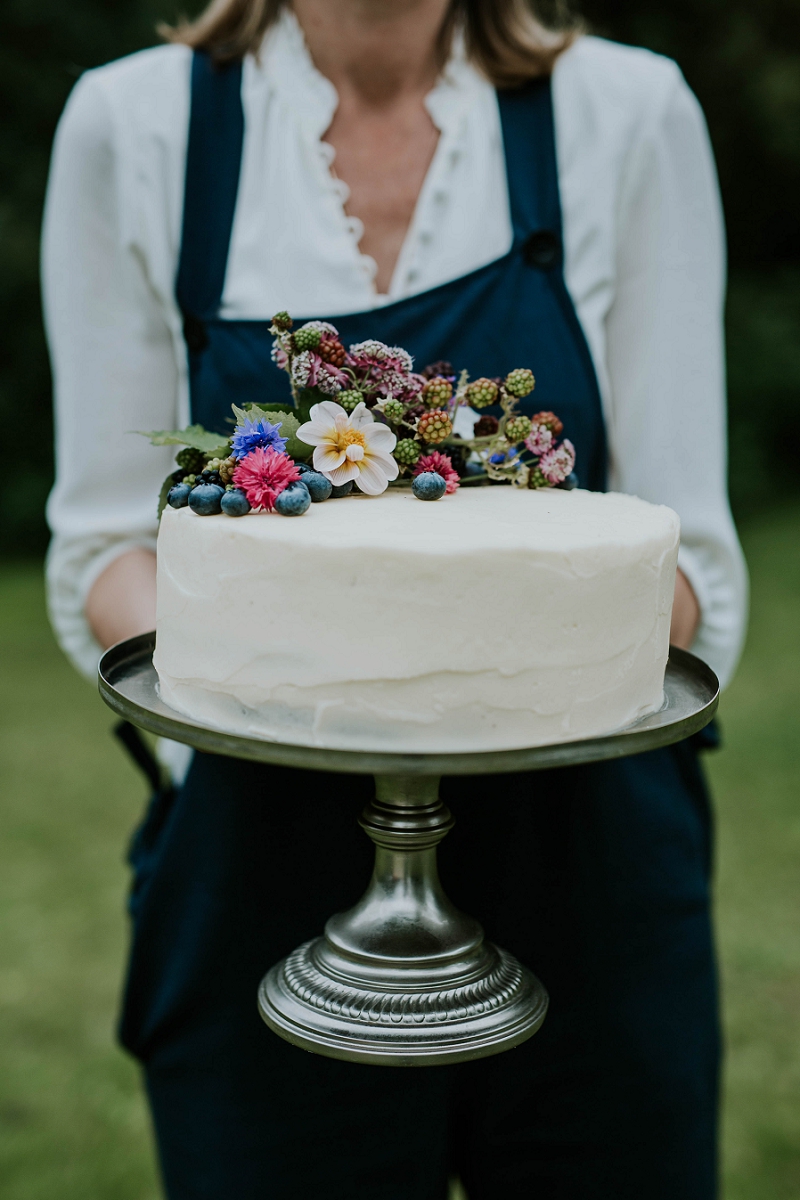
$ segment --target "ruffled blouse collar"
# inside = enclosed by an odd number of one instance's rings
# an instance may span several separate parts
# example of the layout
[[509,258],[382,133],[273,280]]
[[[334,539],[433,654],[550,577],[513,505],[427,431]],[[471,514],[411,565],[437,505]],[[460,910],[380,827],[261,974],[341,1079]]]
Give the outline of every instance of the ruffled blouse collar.
[[[254,73],[289,105],[297,120],[309,137],[319,141],[330,126],[338,104],[338,96],[335,86],[316,67],[309,52],[301,26],[291,9],[284,8],[275,25],[267,32],[258,58],[253,61]],[[458,31],[454,37],[451,55],[435,86],[426,98],[426,106],[434,123],[442,134],[455,134],[485,81],[472,64],[467,60],[463,36]]]

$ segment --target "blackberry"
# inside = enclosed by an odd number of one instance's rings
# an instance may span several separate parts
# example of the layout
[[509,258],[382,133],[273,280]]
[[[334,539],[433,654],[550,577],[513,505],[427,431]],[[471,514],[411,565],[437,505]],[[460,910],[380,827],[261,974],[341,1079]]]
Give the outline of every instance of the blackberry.
[[402,421],[405,414],[405,406],[401,401],[394,399],[388,399],[383,406],[383,411],[386,418],[394,424],[398,424]]
[[420,417],[417,426],[417,432],[422,441],[433,444],[443,442],[452,433],[452,422],[448,414],[443,409],[434,409]]
[[483,408],[491,405],[496,401],[499,389],[496,381],[486,378],[479,378],[470,383],[467,387],[466,392],[467,403],[474,408]]
[[562,433],[563,429],[563,424],[555,414],[549,411],[543,411],[534,415],[531,419],[533,425],[543,425],[556,437]]
[[479,418],[474,425],[474,437],[479,438],[492,436],[497,433],[499,426],[499,422],[496,417],[487,414]]
[[456,374],[455,370],[452,364],[445,360],[440,360],[425,367],[421,373],[425,378],[429,380],[437,377],[441,377],[453,379]]
[[302,327],[293,334],[293,342],[295,350],[300,353],[309,350],[314,350],[319,346],[321,339],[321,333],[319,329]]
[[421,449],[419,443],[411,438],[406,438],[398,441],[393,452],[394,457],[399,464],[407,466],[414,466],[420,457]]
[[338,368],[344,367],[346,359],[346,349],[338,339],[323,340],[318,347],[317,352],[324,361]]
[[532,372],[526,368],[520,368],[511,371],[506,377],[505,382],[505,388],[512,395],[516,397],[521,398],[533,391],[535,384],[535,380]]
[[176,456],[176,462],[186,473],[200,474],[204,469],[206,465],[206,455],[200,450],[190,447],[185,447],[178,452]]
[[510,442],[515,443],[522,441],[530,434],[532,426],[532,421],[526,416],[521,414],[510,418],[506,423],[505,432],[507,437]]
[[335,401],[343,407],[347,413],[351,413],[363,399],[362,393],[356,389],[350,389],[341,392],[335,397]]
[[421,395],[426,405],[431,408],[439,408],[446,404],[451,399],[453,392],[452,383],[444,377],[438,376],[429,380],[422,389]]

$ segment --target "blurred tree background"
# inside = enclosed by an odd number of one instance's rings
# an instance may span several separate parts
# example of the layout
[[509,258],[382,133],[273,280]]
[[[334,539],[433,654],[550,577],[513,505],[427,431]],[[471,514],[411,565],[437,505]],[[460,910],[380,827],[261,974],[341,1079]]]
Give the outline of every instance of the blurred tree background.
[[[800,224],[796,218],[800,186],[800,5],[797,0],[585,0],[580,9],[595,31],[622,41],[642,45],[676,58],[706,111],[718,160],[730,241],[729,364],[731,407],[731,487],[735,511],[740,517],[800,487]],[[1,0],[0,91],[5,116],[0,137],[0,420],[5,430],[19,429],[36,414],[35,437],[28,437],[21,452],[26,461],[1,479],[0,549],[9,552],[41,552],[47,541],[42,511],[52,474],[48,365],[40,317],[38,285],[38,239],[50,147],[55,126],[71,86],[82,71],[156,41],[155,23],[176,16],[174,0]]]

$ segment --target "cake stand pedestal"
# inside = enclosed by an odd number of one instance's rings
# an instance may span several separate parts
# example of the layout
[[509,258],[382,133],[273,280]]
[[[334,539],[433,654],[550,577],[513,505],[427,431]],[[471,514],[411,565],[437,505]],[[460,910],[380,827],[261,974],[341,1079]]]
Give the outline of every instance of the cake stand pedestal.
[[150,732],[188,744],[200,750],[281,765],[375,776],[376,794],[363,813],[360,823],[376,847],[374,872],[366,893],[353,909],[329,918],[323,935],[303,945],[267,972],[258,992],[259,1011],[268,1026],[286,1040],[309,1051],[349,1061],[389,1065],[430,1065],[478,1058],[515,1047],[537,1031],[547,1011],[547,996],[539,981],[510,955],[486,941],[477,921],[460,913],[444,895],[436,869],[436,848],[454,821],[437,793],[440,776],[528,771],[621,757],[668,745],[700,730],[711,720],[718,703],[718,682],[712,671],[694,655],[672,648],[666,674],[664,703],[661,710],[610,736],[528,749],[460,754],[413,754],[343,751],[277,743],[234,735],[184,718],[160,699],[152,660],[154,633],[122,642],[105,653],[100,663],[99,688],[104,701],[120,715]]

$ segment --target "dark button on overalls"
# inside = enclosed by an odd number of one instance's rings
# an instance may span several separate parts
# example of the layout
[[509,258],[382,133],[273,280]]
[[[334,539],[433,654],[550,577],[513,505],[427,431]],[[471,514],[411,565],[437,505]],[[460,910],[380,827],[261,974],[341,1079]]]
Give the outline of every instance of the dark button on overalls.
[[[521,1048],[478,1063],[415,1070],[352,1065],[302,1053],[267,1031],[256,1012],[256,987],[266,967],[321,930],[327,916],[356,902],[371,869],[369,844],[355,823],[372,787],[370,778],[331,776],[199,755],[177,795],[157,797],[134,843],[133,950],[122,1024],[123,1042],[145,1065],[167,1193],[180,1200],[445,1200],[448,1173],[461,1175],[471,1200],[709,1200],[714,1195],[718,1048],[716,984],[709,914],[709,813],[693,748],[686,744],[623,761],[527,775],[444,780],[443,796],[458,820],[439,857],[444,885],[457,906],[480,917],[489,936],[533,968],[550,991],[551,1010],[541,1032]],[[328,318],[347,344],[371,337],[409,348],[419,366],[444,357],[478,377],[530,364],[538,379],[532,407],[557,411],[575,445],[583,486],[604,488],[606,451],[596,373],[562,274],[561,220],[550,86],[543,82],[499,95],[515,241],[507,256],[444,286],[367,313]],[[287,381],[271,362],[268,320],[224,321],[219,318],[244,132],[238,65],[218,72],[200,53],[194,57],[183,235],[177,293],[185,317],[193,419],[224,432],[231,402],[287,400]]]

